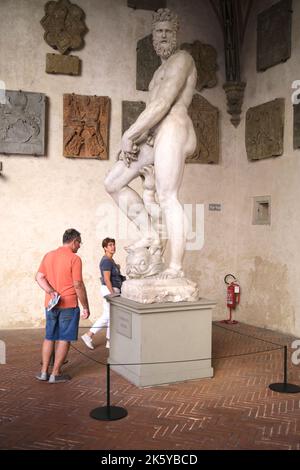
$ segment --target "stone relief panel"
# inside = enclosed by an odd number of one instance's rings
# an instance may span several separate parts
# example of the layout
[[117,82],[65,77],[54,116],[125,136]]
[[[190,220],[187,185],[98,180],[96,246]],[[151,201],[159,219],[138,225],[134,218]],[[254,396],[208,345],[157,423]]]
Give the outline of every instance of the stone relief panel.
[[161,62],[159,58],[154,49],[152,42],[152,35],[148,35],[137,42],[137,55],[136,88],[137,90],[148,91],[149,85],[152,78],[156,69],[160,66]]
[[87,28],[84,21],[85,15],[82,9],[68,0],[61,0],[57,1],[50,1],[45,4],[45,16],[42,18],[41,23],[45,31],[44,38],[47,44],[61,53],[64,54],[73,49],[78,49],[82,47],[84,43],[83,37],[87,31]]
[[46,58],[46,72],[50,74],[62,74],[73,75],[75,76],[80,75],[81,63],[80,59],[76,56],[68,55],[70,56],[61,55],[59,54],[47,53]]
[[292,0],[282,0],[269,8],[258,15],[257,36],[257,71],[263,71],[273,66],[289,59],[291,55],[291,41],[292,19]]
[[294,135],[293,139],[294,145],[294,149],[296,149],[300,148],[300,104],[298,104],[293,106],[294,114]]
[[127,3],[128,7],[136,9],[141,9],[157,11],[159,8],[166,8],[166,0],[128,0]]
[[256,160],[279,156],[283,154],[284,133],[284,113],[285,103],[284,99],[280,98],[249,109],[246,114],[246,149],[249,160]]
[[141,113],[145,108],[146,106],[145,102],[141,101],[122,101],[122,134],[133,124]]
[[14,91],[6,90],[6,98],[5,103],[0,104],[0,153],[32,155],[45,155],[45,125],[46,97],[44,94],[21,91]]
[[195,153],[190,157],[186,159],[186,163],[219,163],[219,110],[208,102],[205,98],[198,94],[193,97],[191,105],[189,109],[189,114],[192,119],[197,138],[197,147]]
[[110,115],[110,97],[91,96],[70,94],[65,94],[63,101],[63,117],[64,121],[63,136],[63,145],[64,151],[63,153],[65,157],[92,158],[104,160],[108,159],[108,138]]
[[201,91],[204,87],[211,88],[217,85],[217,79],[216,72],[218,68],[217,63],[217,53],[216,49],[212,46],[207,44],[203,44],[198,40],[191,44],[187,43],[182,44],[180,48],[189,52],[192,56],[195,62],[197,70],[197,79],[196,90]]

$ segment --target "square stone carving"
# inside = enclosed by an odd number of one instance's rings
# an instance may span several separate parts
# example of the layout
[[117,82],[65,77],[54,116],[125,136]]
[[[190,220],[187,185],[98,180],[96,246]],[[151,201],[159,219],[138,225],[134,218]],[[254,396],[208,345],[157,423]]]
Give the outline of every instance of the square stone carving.
[[92,158],[104,160],[108,159],[108,136],[110,116],[110,97],[91,96],[70,94],[65,94],[63,103],[64,109],[64,130],[63,134],[64,144],[64,156],[68,157],[87,158]]
[[166,0],[128,0],[127,3],[128,7],[130,7],[136,9],[141,9],[157,11],[159,8],[166,8]]
[[298,104],[293,106],[294,112],[294,149],[296,149],[300,148],[300,104]]
[[21,91],[14,91],[6,90],[6,103],[0,105],[0,153],[32,155],[44,155],[45,151],[45,124],[46,98],[44,94]]
[[280,98],[249,109],[246,114],[246,148],[249,161],[250,160],[257,160],[266,158],[279,156],[283,154],[284,132],[284,112],[285,100]]
[[154,49],[152,41],[152,35],[149,35],[138,41],[137,46],[137,51],[136,88],[137,90],[148,91],[149,85],[156,69],[160,66],[161,62],[159,58]]
[[145,109],[146,105],[143,101],[122,101],[122,134],[133,124],[144,109]]
[[208,102],[205,98],[198,94],[193,96],[193,99],[189,109],[189,113],[192,119],[197,138],[197,147],[195,153],[190,157],[186,159],[186,163],[218,163],[219,159],[219,110]]
[[292,18],[292,0],[282,0],[269,8],[258,15],[257,38],[257,71],[263,71],[281,62],[283,62],[290,58],[291,54],[291,40]]

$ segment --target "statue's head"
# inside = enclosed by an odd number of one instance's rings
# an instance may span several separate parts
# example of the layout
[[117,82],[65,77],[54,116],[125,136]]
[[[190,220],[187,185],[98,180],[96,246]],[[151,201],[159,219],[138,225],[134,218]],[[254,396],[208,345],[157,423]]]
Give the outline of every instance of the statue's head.
[[172,13],[169,9],[160,9],[153,14],[153,26],[152,30],[153,40],[153,45],[156,52],[161,58],[165,60],[169,58],[175,51],[177,47],[177,32],[179,28],[178,18],[176,14]]

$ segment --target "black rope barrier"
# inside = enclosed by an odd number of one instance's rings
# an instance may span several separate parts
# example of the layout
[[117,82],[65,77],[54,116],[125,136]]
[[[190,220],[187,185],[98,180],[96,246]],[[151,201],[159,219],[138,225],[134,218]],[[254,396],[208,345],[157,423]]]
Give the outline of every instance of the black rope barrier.
[[278,350],[283,350],[284,354],[283,361],[283,382],[270,384],[269,388],[273,391],[281,393],[300,393],[300,387],[296,385],[288,383],[287,350],[287,346],[267,340],[246,334],[214,323],[214,326],[216,326],[227,331],[256,340],[271,344],[278,347],[261,351],[257,351],[216,357],[168,361],[143,362],[135,363],[105,363],[96,360],[78,349],[71,344],[71,347],[79,353],[91,360],[106,367],[106,406],[98,407],[90,411],[90,415],[93,419],[110,421],[125,418],[128,413],[126,409],[122,407],[112,406],[110,403],[110,369],[111,365],[116,366],[129,366],[148,365],[171,364],[176,363],[197,362],[211,360],[213,361],[227,358],[249,356],[249,355],[266,353]]

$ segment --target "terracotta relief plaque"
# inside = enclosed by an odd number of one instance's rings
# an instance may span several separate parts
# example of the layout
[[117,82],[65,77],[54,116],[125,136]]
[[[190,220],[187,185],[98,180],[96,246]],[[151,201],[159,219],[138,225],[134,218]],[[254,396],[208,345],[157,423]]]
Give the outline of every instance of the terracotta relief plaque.
[[45,4],[45,16],[42,18],[41,23],[45,31],[44,38],[48,45],[57,50],[62,54],[64,54],[73,49],[78,49],[82,47],[84,43],[83,37],[87,31],[87,28],[84,21],[85,15],[82,9],[68,0],[61,0],[57,1],[50,1]]
[[0,105],[0,153],[20,154],[29,155],[44,155],[45,151],[45,118],[46,98],[44,94],[19,91],[12,91],[6,90],[6,102]]
[[122,134],[133,124],[144,109],[145,109],[146,105],[144,102],[140,101],[122,101]]
[[130,7],[136,9],[141,9],[157,11],[159,8],[166,8],[166,0],[128,0],[127,3],[128,7]]
[[300,148],[300,104],[298,104],[293,106],[294,112],[294,149],[296,149]]
[[284,114],[285,100],[280,98],[249,109],[246,114],[246,148],[249,161],[250,160],[257,160],[266,158],[279,156],[283,154],[284,126]]
[[217,85],[217,79],[216,72],[218,68],[217,63],[217,53],[216,49],[212,46],[207,44],[203,44],[199,41],[195,41],[195,42],[191,44],[185,43],[181,45],[181,49],[188,51],[192,56],[195,62],[197,70],[197,80],[196,89],[200,92],[204,87],[211,88]]
[[186,159],[186,163],[219,163],[219,110],[208,102],[205,98],[198,94],[193,96],[193,99],[189,109],[189,114],[192,119],[197,138],[197,147],[194,155]]
[[137,46],[137,65],[136,88],[137,90],[148,91],[149,85],[156,69],[160,66],[161,62],[159,58],[154,49],[152,42],[152,35],[149,35],[138,41]]
[[108,159],[108,135],[110,116],[110,97],[89,96],[70,94],[65,94],[63,104],[64,108],[63,112],[64,118],[64,131],[63,135],[64,143],[64,156],[69,157],[88,158],[92,158],[104,160]]
[[281,62],[283,62],[290,58],[291,54],[291,41],[292,19],[292,0],[282,0],[269,8],[258,15],[257,38],[257,71],[263,71]]

